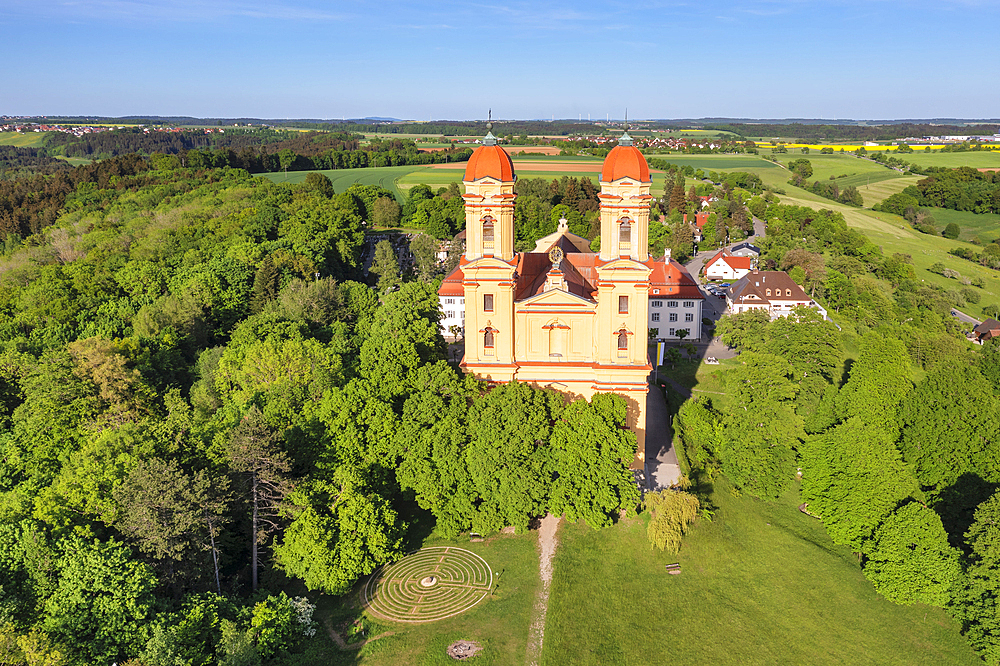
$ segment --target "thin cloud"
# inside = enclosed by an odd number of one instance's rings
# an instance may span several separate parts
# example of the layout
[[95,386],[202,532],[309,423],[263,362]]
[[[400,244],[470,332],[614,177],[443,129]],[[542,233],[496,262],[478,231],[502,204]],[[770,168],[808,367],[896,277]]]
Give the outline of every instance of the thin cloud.
[[72,0],[64,2],[53,2],[49,0],[11,0],[7,6],[7,13],[61,21],[139,21],[207,23],[240,17],[259,20],[311,21],[331,21],[340,22],[350,20],[352,16],[308,7],[285,4],[223,1],[204,3],[193,0],[180,0],[166,4],[157,2],[136,0]]

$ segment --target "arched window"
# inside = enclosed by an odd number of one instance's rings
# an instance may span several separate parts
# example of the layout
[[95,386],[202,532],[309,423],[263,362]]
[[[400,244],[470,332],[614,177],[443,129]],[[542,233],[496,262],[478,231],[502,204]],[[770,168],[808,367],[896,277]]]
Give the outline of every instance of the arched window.
[[623,329],[618,332],[618,350],[628,350],[628,335],[627,330]]
[[619,235],[619,246],[620,250],[625,251],[630,250],[631,244],[631,220],[628,218],[623,218],[620,220]]
[[484,347],[488,349],[494,348],[495,344],[494,332],[493,329],[487,328],[484,333]]
[[484,249],[494,249],[494,219],[488,215],[487,217],[483,218],[483,245]]

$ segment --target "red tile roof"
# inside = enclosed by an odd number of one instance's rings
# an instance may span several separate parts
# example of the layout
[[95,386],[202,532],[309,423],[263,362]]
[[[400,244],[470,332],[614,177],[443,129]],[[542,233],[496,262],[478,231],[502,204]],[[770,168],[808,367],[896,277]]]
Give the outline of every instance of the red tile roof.
[[610,182],[627,177],[643,182],[651,182],[648,164],[645,158],[639,150],[633,146],[623,146],[619,145],[612,149],[604,161],[601,176],[601,182]]
[[470,158],[465,172],[464,181],[474,181],[488,176],[506,182],[514,181],[514,168],[511,158],[503,148],[498,145],[483,145],[476,149]]

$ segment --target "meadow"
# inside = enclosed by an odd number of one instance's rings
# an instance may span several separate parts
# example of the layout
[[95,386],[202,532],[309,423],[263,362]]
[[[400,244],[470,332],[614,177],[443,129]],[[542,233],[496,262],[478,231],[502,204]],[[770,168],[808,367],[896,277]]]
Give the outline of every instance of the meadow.
[[[685,538],[679,555],[668,555],[652,549],[646,536],[646,517],[627,519],[602,532],[577,524],[561,525],[546,630],[542,664],[812,664],[971,665],[981,663],[959,633],[959,625],[940,609],[923,606],[898,606],[878,596],[861,573],[856,556],[847,548],[833,545],[820,522],[797,511],[797,486],[773,503],[738,496],[724,479],[718,478],[712,496],[714,520],[700,520]],[[665,564],[679,562],[683,572],[675,577],[666,573]]]
[[30,132],[26,133],[10,132],[0,132],[0,145],[8,145],[20,147],[41,147],[45,134],[42,132]]

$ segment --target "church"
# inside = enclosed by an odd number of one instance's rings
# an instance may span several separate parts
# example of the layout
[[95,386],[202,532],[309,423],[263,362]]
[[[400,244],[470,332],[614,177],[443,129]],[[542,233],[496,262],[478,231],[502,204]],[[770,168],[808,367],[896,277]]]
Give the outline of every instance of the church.
[[600,178],[600,250],[594,253],[588,240],[570,233],[564,220],[555,233],[539,240],[532,252],[514,252],[515,169],[512,160],[490,131],[470,158],[465,173],[466,250],[455,270],[442,282],[439,292],[445,330],[451,322],[462,322],[465,351],[460,367],[484,380],[496,382],[522,381],[589,399],[597,393],[614,392],[624,396],[628,404],[628,423],[639,439],[633,469],[644,468],[648,378],[652,370],[648,350],[650,328],[655,337],[674,337],[682,329],[688,339],[700,339],[703,297],[694,280],[681,265],[667,257],[652,259],[648,251],[651,176],[647,162],[626,132],[604,161]]

